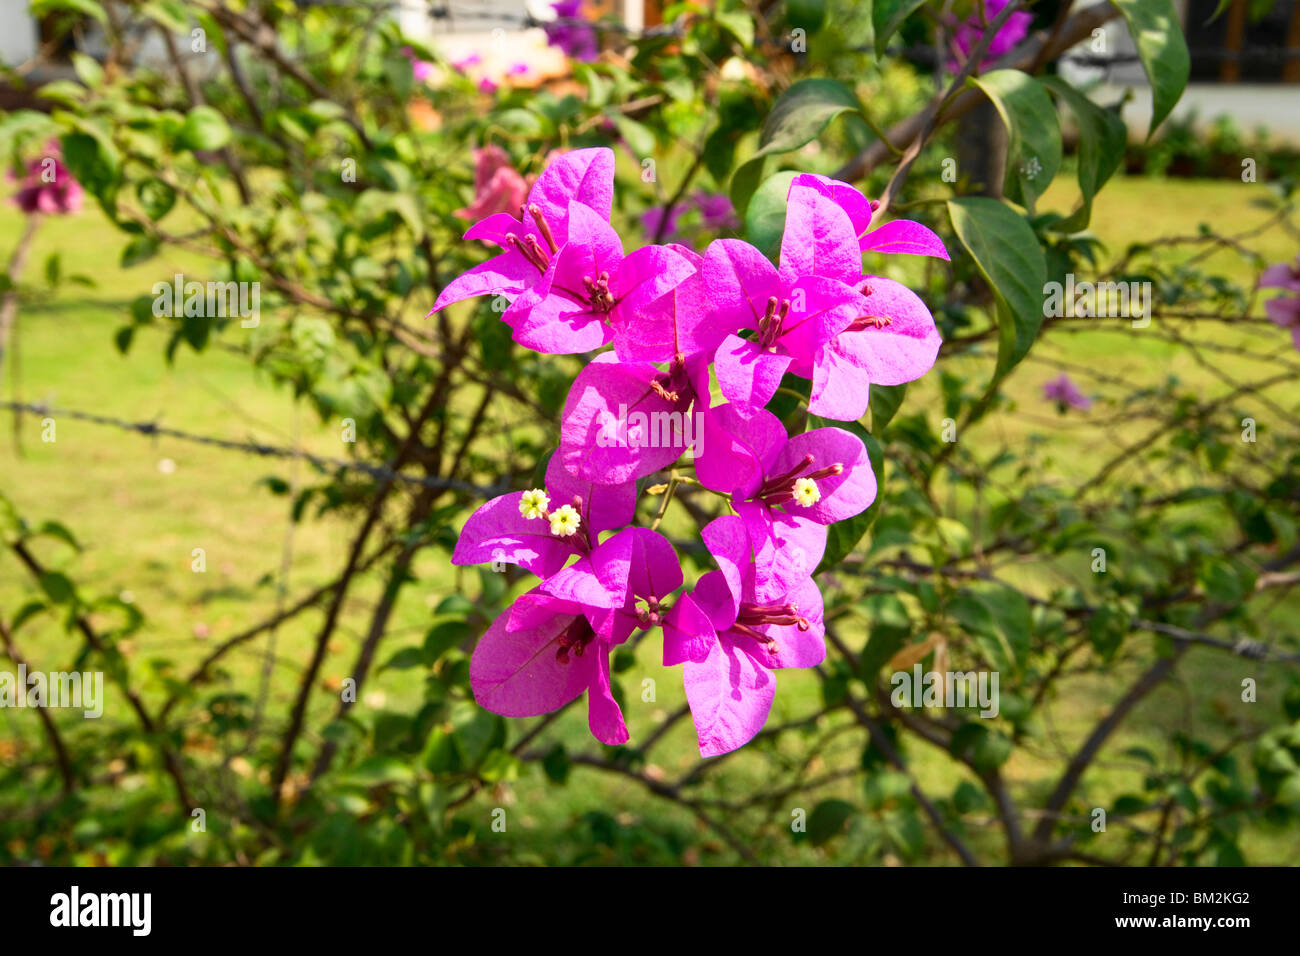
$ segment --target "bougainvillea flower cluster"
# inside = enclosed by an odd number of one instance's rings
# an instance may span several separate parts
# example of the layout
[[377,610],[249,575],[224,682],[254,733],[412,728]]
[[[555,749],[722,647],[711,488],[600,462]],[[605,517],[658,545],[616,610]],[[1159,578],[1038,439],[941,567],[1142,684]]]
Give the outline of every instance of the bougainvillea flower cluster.
[[[807,380],[809,412],[828,420],[855,421],[866,413],[870,387],[914,381],[934,365],[941,338],[921,298],[898,282],[863,273],[863,251],[948,256],[938,236],[920,224],[898,220],[871,229],[876,207],[849,184],[813,175],[797,175],[789,189],[785,230],[777,264],[742,239],[716,239],[700,254],[682,245],[647,245],[629,252],[611,222],[615,159],[610,149],[591,147],[556,156],[513,210],[492,212],[469,229],[465,238],[492,243],[498,254],[448,284],[433,311],[473,296],[501,296],[508,305],[501,314],[516,342],[543,353],[595,354],[577,375],[561,415],[559,446],[548,462],[544,485],[490,500],[465,522],[452,557],[457,565],[501,562],[519,565],[539,580],[488,628],[471,658],[470,681],[479,704],[504,716],[532,716],[556,710],[587,692],[590,732],[607,745],[622,745],[630,738],[611,674],[610,651],[631,641],[659,638],[665,667],[680,667],[703,756],[719,755],[742,746],[761,730],[772,707],[779,670],[817,666],[825,656],[822,598],[813,576],[825,552],[829,525],[859,515],[876,499],[877,480],[862,439],[842,427],[819,427],[793,435],[767,406],[790,376]],[[701,528],[702,549],[636,523],[638,481],[673,468],[679,477],[690,464],[697,484],[720,499],[724,512]],[[689,545],[711,569],[688,581],[678,552]]]
[[1277,325],[1290,331],[1295,348],[1300,351],[1300,255],[1293,264],[1282,263],[1273,265],[1264,271],[1260,278],[1259,288],[1277,288],[1288,294],[1281,295],[1265,302],[1266,315]]
[[30,162],[13,198],[16,205],[26,214],[68,214],[80,212],[84,199],[84,189],[63,163],[59,144],[55,141],[47,145],[45,155]]
[[[963,64],[985,33],[984,23],[990,23],[1003,12],[1010,0],[984,0],[983,8],[984,22],[977,15],[973,15],[956,25],[952,35],[952,43]],[[1034,15],[1026,11],[1017,11],[1012,13],[990,41],[980,65],[980,69],[986,69],[1022,42],[1027,35]],[[949,68],[954,71],[961,65],[955,61],[950,61]]]
[[456,211],[456,215],[471,221],[481,220],[495,214],[518,210],[527,197],[529,183],[511,164],[509,157],[500,146],[490,145],[475,150],[475,199],[469,206]]
[[1091,399],[1086,396],[1066,373],[1062,372],[1058,377],[1043,384],[1043,392],[1044,398],[1057,404],[1059,410],[1063,412],[1068,407],[1083,410],[1089,410],[1092,404]]
[[591,62],[597,59],[599,54],[599,42],[595,29],[582,22],[582,0],[556,0],[551,5],[556,18],[542,24],[549,45],[559,48],[569,57],[585,62]]

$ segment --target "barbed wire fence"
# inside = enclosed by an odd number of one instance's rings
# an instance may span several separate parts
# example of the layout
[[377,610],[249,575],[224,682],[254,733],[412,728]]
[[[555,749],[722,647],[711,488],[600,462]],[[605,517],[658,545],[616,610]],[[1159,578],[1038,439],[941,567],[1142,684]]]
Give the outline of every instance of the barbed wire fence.
[[456,479],[415,475],[395,470],[389,466],[319,455],[300,448],[249,441],[242,441],[195,433],[149,421],[136,421],[80,410],[54,407],[45,403],[0,400],[0,408],[18,414],[27,413],[55,419],[62,417],[136,433],[148,437],[165,437],[260,457],[288,460],[303,460],[325,471],[345,472],[354,471],[363,473],[377,480],[396,482],[429,489],[458,491],[486,498],[497,496],[510,489],[506,485],[482,486]]

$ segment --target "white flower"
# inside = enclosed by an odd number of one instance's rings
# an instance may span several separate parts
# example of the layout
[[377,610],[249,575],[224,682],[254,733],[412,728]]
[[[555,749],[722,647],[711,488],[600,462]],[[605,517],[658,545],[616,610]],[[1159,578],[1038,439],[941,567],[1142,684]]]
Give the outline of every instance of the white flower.
[[581,523],[581,518],[578,512],[570,505],[564,505],[549,515],[551,533],[563,537],[571,536],[577,532]]
[[805,507],[810,507],[819,501],[821,497],[820,491],[815,481],[806,477],[801,477],[795,481],[792,492],[796,502]]
[[548,495],[541,489],[531,489],[523,493],[519,505],[520,514],[527,519],[546,517],[546,512],[550,502]]

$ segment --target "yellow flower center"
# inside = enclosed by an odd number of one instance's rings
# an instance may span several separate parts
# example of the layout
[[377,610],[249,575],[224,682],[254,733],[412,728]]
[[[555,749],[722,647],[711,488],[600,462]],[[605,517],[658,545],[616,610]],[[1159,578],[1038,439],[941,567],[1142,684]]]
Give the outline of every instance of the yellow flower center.
[[806,477],[800,477],[795,482],[792,489],[793,498],[799,504],[805,507],[810,507],[819,501],[821,497],[820,491],[815,481]]
[[577,532],[581,523],[580,514],[570,505],[564,505],[549,515],[551,533],[563,537],[571,536]]
[[546,517],[546,512],[550,502],[547,494],[542,489],[532,489],[524,492],[519,504],[520,514],[527,519]]

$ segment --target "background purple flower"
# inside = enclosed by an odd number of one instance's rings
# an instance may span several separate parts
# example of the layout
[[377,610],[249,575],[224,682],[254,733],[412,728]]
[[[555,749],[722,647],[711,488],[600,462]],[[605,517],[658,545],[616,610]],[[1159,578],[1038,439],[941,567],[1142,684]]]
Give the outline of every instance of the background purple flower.
[[411,62],[413,77],[417,82],[425,83],[432,77],[434,69],[434,64],[422,60],[418,58],[410,47],[404,47],[401,52]]
[[[980,65],[981,69],[987,68],[1012,49],[1026,37],[1033,17],[1030,12],[1018,11],[1013,13],[998,31],[988,45],[985,56]],[[984,34],[978,12],[956,27],[951,42],[959,52],[962,63]],[[985,17],[990,24],[1002,11],[1010,0],[984,0]],[[958,69],[960,64],[950,60],[949,67],[952,71]]]
[[[659,238],[663,240],[670,240],[676,237],[681,217],[685,210],[679,205],[674,207],[669,211],[663,206],[651,207],[641,214],[640,220],[645,235],[652,240]],[[660,229],[665,217],[667,212],[667,224],[660,233]]]
[[582,19],[582,0],[557,0],[551,5],[556,15],[556,21],[543,24],[549,45],[557,47],[570,57],[585,62],[592,62],[598,57],[599,49],[598,39],[595,30],[586,24],[571,22]]
[[512,166],[509,157],[501,147],[494,144],[474,150],[475,162],[475,199],[469,207],[456,211],[456,215],[475,221],[481,220],[498,213],[516,214],[527,198],[529,184]]
[[85,195],[83,189],[61,161],[61,152],[57,142],[51,142],[46,148],[46,155],[30,162],[13,201],[25,213],[65,214],[79,212]]
[[696,192],[693,197],[694,206],[700,211],[702,225],[706,230],[715,231],[738,229],[739,222],[730,199],[725,194],[713,194],[702,190]]
[[1268,300],[1265,304],[1266,315],[1279,327],[1290,330],[1294,346],[1300,351],[1300,256],[1292,266],[1282,263],[1271,266],[1262,274],[1259,283],[1259,288],[1278,288],[1293,293],[1293,297],[1281,296]]
[[1043,384],[1043,390],[1045,399],[1058,403],[1062,407],[1067,406],[1083,410],[1089,409],[1092,403],[1090,399],[1083,394],[1067,374],[1063,373],[1058,377]]

